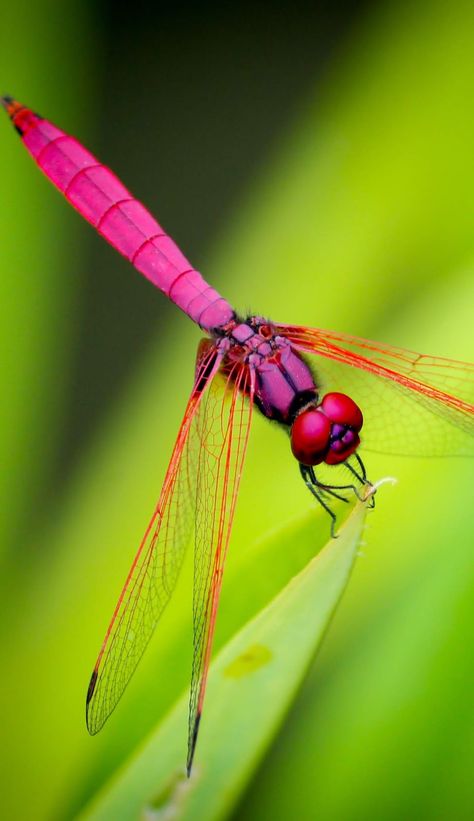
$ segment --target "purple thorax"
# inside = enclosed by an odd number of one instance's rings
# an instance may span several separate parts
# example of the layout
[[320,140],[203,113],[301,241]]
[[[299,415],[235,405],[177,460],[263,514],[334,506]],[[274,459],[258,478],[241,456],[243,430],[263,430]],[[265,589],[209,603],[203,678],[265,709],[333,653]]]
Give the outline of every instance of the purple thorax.
[[267,417],[287,424],[291,424],[297,411],[304,405],[316,401],[317,391],[310,368],[292,348],[290,343],[285,337],[278,335],[270,323],[259,317],[251,317],[244,321],[238,320],[225,331],[225,338],[231,343],[226,358],[228,362],[241,362],[251,368],[255,375],[255,401],[262,412]]

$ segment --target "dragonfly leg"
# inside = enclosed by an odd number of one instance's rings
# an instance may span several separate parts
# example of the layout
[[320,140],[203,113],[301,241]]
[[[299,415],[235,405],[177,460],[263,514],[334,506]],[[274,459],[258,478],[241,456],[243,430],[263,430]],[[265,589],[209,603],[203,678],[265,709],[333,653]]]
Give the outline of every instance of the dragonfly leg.
[[[364,483],[367,482],[367,478],[365,466],[361,458],[357,452],[356,451],[353,455],[359,465],[361,472],[362,478]],[[370,481],[367,483],[371,484]]]
[[316,476],[313,467],[308,467],[307,470],[311,480],[313,488],[315,485],[323,496],[326,494],[338,499],[339,500],[347,503],[350,501],[346,497],[336,492],[336,490],[343,489],[348,489],[353,487],[349,485],[338,487],[340,486],[335,486],[325,485],[320,482],[319,481]]
[[[344,464],[355,477],[362,486],[367,486],[373,490],[373,485],[367,477],[365,466],[359,455],[357,453],[353,454],[360,468],[360,474],[348,461]],[[375,506],[375,493],[372,493],[369,502],[369,507],[373,509]],[[365,497],[359,495],[358,491],[354,488],[353,488],[358,498],[363,501]]]
[[348,469],[361,485],[370,484],[367,480],[365,472],[365,467],[363,473],[361,474],[355,469],[353,465],[351,465],[348,459],[344,464],[347,469]]
[[[343,485],[328,485],[320,482],[315,475],[313,468],[311,468],[313,483],[318,485],[319,488],[328,492],[337,498],[344,498],[333,491],[340,490],[349,490],[353,492],[359,501],[366,501],[366,494],[360,492],[360,488],[356,485],[351,483]],[[373,489],[372,483],[367,479],[365,467],[362,461],[358,455],[354,454],[361,469],[360,473],[351,465],[349,461],[345,462],[345,466],[357,480],[361,487],[368,487]],[[372,494],[369,501],[369,508],[375,508],[375,495]],[[346,498],[342,500],[348,501]]]
[[[324,500],[321,495],[322,488],[317,481],[312,468],[305,466],[300,463],[300,472],[307,487],[313,496],[319,503],[331,518],[331,538],[337,538],[337,534],[335,533],[336,519],[336,514]],[[315,481],[313,484],[313,476]]]
[[348,499],[339,495],[334,491],[338,490],[349,490],[353,492],[359,501],[364,501],[365,497],[361,495],[359,489],[356,485],[352,484],[340,485],[332,485],[322,484],[317,479],[317,484],[319,488],[323,491],[327,492],[336,497],[342,499],[347,502],[349,501]]
[[[322,482],[317,478],[313,467],[305,467],[306,474],[311,478],[312,486],[317,487],[320,494],[327,493],[340,500],[347,502],[350,500],[335,491],[349,490],[353,492],[359,501],[366,501],[366,494],[360,492],[360,488],[356,485],[351,483],[342,485],[330,485]],[[361,487],[366,487],[373,488],[372,483],[367,479],[365,468],[361,459],[357,456],[357,460],[361,467],[361,475],[348,461],[345,465],[357,480]],[[373,493],[368,503],[370,508],[375,508],[375,498]]]

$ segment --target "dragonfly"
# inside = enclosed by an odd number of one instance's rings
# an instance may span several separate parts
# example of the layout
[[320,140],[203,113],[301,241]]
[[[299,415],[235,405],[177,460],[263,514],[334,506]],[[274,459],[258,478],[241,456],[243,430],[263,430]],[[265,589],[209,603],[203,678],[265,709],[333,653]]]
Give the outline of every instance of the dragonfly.
[[157,504],[121,592],[92,673],[86,699],[86,723],[92,736],[102,728],[123,694],[176,587],[188,544],[194,535],[193,627],[193,655],[189,703],[187,774],[191,773],[204,699],[223,573],[254,409],[284,429],[304,484],[329,516],[332,536],[336,536],[336,500],[348,502],[371,488],[359,450],[418,456],[474,455],[474,364],[426,355],[342,333],[276,322],[260,315],[241,315],[196,271],[163,228],[108,168],[72,137],[30,109],[6,95],[0,99],[24,145],[42,171],[89,223],[195,323],[205,335],[198,346],[193,384]]

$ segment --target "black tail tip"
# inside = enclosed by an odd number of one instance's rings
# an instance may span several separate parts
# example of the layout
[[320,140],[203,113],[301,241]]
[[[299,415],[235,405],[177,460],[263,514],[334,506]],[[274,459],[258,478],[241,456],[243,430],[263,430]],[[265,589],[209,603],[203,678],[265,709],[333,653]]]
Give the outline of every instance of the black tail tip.
[[10,106],[15,102],[13,98],[9,95],[5,94],[5,95],[0,96],[0,102],[3,107],[8,111],[9,106]]

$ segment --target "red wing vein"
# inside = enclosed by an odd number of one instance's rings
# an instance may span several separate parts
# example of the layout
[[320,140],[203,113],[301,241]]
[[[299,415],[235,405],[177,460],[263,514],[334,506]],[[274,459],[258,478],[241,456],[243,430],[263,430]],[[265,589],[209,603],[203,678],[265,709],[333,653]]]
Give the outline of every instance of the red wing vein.
[[203,702],[224,565],[249,433],[253,401],[253,378],[246,369],[236,366],[225,382],[215,379],[199,411],[196,422],[200,427],[200,440],[206,444],[200,451],[197,487],[193,610],[194,635],[194,651],[190,699],[188,759],[188,771],[191,766]]
[[99,731],[119,700],[133,673],[175,588],[194,521],[198,445],[193,442],[193,420],[205,395],[217,372],[220,359],[215,348],[208,347],[198,361],[194,388],[188,403],[166,475],[159,502],[133,563],[108,629],[92,676],[87,698],[87,727],[92,734]]
[[278,326],[278,330],[299,350],[313,355],[318,386],[321,391],[334,390],[350,394],[360,406],[364,415],[364,425],[361,438],[363,447],[386,453],[423,456],[472,455],[474,450],[474,365],[426,355],[342,334],[295,326]]

